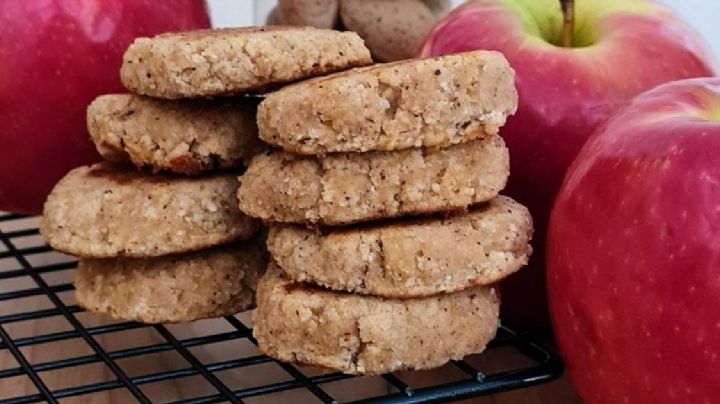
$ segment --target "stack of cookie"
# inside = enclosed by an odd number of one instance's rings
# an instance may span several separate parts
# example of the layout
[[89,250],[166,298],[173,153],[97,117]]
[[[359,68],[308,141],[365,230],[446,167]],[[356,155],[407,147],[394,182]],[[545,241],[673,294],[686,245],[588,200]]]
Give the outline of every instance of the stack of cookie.
[[477,51],[429,59],[381,64],[326,76],[288,86],[268,95],[258,109],[259,135],[265,141],[284,150],[255,156],[241,182],[238,194],[241,211],[271,223],[267,243],[273,261],[258,287],[257,308],[254,314],[254,333],[262,351],[280,360],[304,363],[355,374],[376,374],[402,369],[421,369],[439,366],[448,361],[482,351],[495,334],[498,323],[499,298],[493,285],[525,264],[530,253],[531,218],[526,208],[499,194],[509,175],[509,154],[498,132],[518,103],[511,69],[503,55],[495,52]]
[[257,137],[256,113],[258,104],[252,97],[216,98],[211,97],[259,92],[271,86],[371,63],[369,52],[356,34],[323,30],[279,27],[190,32],[137,39],[126,51],[121,72],[122,82],[133,93],[99,96],[88,108],[88,129],[98,150],[107,162],[73,170],[58,183],[46,201],[41,231],[53,248],[81,257],[75,281],[77,303],[88,310],[118,318],[152,323],[189,321],[223,315],[230,315],[254,306],[256,282],[267,266],[267,254],[262,240],[254,240],[260,223],[239,211],[236,198],[238,169],[253,156],[267,147]]

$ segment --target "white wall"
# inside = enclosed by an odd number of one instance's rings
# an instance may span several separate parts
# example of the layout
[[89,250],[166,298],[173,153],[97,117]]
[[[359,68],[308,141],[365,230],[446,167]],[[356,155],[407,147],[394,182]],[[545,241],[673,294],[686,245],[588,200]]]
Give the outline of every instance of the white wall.
[[[683,18],[698,30],[708,43],[716,56],[716,60],[720,61],[720,0],[660,0],[676,10]],[[214,25],[218,27],[253,25],[264,22],[266,16],[277,0],[208,0]],[[453,0],[455,4],[460,4],[463,0]]]
[[674,8],[677,13],[681,15],[683,19],[698,30],[710,46],[715,56],[716,61],[720,62],[720,1],[716,0],[665,0],[663,2]]

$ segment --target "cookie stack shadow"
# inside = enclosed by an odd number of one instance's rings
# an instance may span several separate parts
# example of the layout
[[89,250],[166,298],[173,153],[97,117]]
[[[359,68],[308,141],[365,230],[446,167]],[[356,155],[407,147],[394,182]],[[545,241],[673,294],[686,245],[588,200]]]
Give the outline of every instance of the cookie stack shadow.
[[532,220],[526,208],[500,194],[509,176],[509,153],[497,132],[518,105],[512,70],[503,56],[497,52],[476,51],[442,57],[362,67],[293,84],[267,95],[258,108],[259,138],[278,149],[255,156],[241,180],[238,196],[241,211],[269,223],[267,245],[272,261],[258,286],[254,331],[260,350],[275,358],[358,374],[379,374],[401,369],[428,369],[482,350],[495,334],[499,320],[499,299],[494,284],[526,264],[531,248]]
[[252,157],[268,147],[258,139],[256,122],[257,98],[242,95],[261,92],[289,82],[371,63],[370,55],[357,34],[314,29],[278,27],[194,31],[137,39],[125,52],[121,74],[123,85],[133,93],[103,95],[88,106],[88,131],[105,162],[71,171],[58,183],[46,201],[40,231],[54,249],[80,257],[75,282],[77,303],[88,310],[118,319],[155,323],[180,322],[233,314],[254,307],[258,278],[265,272],[268,260],[260,222],[240,212],[236,198],[238,174]]

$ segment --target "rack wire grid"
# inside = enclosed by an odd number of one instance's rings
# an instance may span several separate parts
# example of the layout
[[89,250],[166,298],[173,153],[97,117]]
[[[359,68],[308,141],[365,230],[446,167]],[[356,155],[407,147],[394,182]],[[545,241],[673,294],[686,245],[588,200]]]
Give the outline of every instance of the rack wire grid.
[[44,242],[37,229],[38,218],[0,213],[0,403],[65,402],[176,402],[181,403],[250,402],[355,402],[410,403],[451,401],[537,385],[557,378],[563,371],[562,361],[554,352],[541,346],[526,335],[501,327],[496,338],[483,354],[470,356],[433,371],[401,372],[375,377],[355,377],[277,362],[257,351],[247,314],[180,325],[150,325],[131,322],[114,322],[85,312],[74,303],[72,274],[77,262],[71,257],[52,251]]

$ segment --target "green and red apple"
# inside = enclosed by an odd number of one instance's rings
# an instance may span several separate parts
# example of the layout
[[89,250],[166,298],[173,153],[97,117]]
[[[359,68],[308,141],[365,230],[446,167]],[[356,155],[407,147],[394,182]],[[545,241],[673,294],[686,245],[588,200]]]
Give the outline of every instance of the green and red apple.
[[566,170],[588,137],[616,111],[634,96],[661,83],[684,78],[713,75],[712,62],[700,38],[668,8],[646,0],[580,0],[576,2],[570,47],[563,47],[563,15],[558,0],[478,0],[469,2],[453,11],[433,29],[420,50],[421,57],[479,49],[491,49],[503,52],[515,70],[519,99],[518,111],[500,131],[510,149],[511,173],[507,193],[529,207],[536,223],[535,254],[529,267],[509,279],[503,288],[505,319],[511,323],[530,325],[547,324],[543,266],[545,237],[550,210]]
[[639,96],[589,139],[569,169],[552,212],[548,239],[547,262],[549,298],[554,330],[570,374],[582,397],[589,404],[622,403],[717,403],[720,398],[720,77],[686,80],[662,85]]

